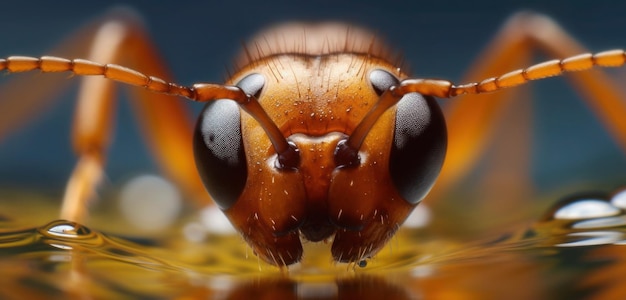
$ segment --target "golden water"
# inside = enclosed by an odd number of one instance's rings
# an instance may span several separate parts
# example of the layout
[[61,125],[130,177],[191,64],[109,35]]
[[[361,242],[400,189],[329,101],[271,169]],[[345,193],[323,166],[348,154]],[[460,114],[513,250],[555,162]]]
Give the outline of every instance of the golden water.
[[335,299],[541,299],[601,297],[608,299],[623,298],[626,294],[622,279],[626,269],[626,226],[626,217],[621,202],[602,199],[585,204],[578,200],[557,205],[536,221],[477,240],[449,239],[433,234],[429,228],[401,230],[388,247],[364,266],[331,263],[328,245],[307,243],[303,262],[284,271],[262,263],[250,252],[244,242],[236,235],[207,234],[201,242],[190,241],[180,232],[193,220],[193,216],[181,219],[177,224],[157,234],[143,236],[123,229],[125,223],[105,214],[93,216],[89,227],[54,218],[57,207],[46,200],[25,198],[13,201],[11,194],[1,198],[0,224],[0,299],[66,299],[70,298],[101,299],[147,298],[152,299]]

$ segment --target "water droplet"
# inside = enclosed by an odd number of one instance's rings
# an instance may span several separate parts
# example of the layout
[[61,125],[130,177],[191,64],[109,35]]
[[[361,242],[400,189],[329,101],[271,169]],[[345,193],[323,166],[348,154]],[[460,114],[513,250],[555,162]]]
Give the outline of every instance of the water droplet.
[[73,249],[73,243],[76,242],[85,243],[98,242],[99,239],[93,239],[98,236],[88,228],[80,224],[64,220],[57,220],[39,228],[38,231],[44,238],[45,243],[49,245],[60,249],[67,250]]
[[563,205],[557,206],[553,214],[553,218],[557,219],[566,220],[587,219],[614,216],[620,214],[620,209],[603,200],[583,198],[566,203]]
[[42,233],[47,236],[53,237],[70,238],[83,238],[87,236],[91,235],[91,231],[87,228],[77,223],[61,220],[57,221],[54,221],[43,227]]
[[75,227],[69,224],[61,224],[55,226],[48,229],[48,232],[54,235],[73,235],[73,232],[75,232]]

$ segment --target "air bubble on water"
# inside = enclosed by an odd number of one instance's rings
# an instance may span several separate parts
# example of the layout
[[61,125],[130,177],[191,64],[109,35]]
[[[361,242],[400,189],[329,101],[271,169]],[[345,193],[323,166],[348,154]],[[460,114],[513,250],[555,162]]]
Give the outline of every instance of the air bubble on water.
[[55,221],[43,227],[43,233],[47,236],[65,238],[83,238],[91,235],[91,232],[88,228],[81,225],[73,222],[66,221],[60,220],[62,221]]
[[620,214],[620,209],[612,205],[606,201],[594,199],[580,199],[568,203],[560,207],[554,212],[553,216],[555,219],[568,220],[584,219],[605,217],[614,216]]
[[70,237],[75,236],[75,231],[76,233],[75,227],[71,224],[61,224],[48,228],[47,232],[53,235],[58,236]]
[[615,194],[610,201],[608,195],[601,193],[596,193],[579,194],[565,199],[559,203],[552,209],[548,219],[569,221],[567,225],[568,232],[562,234],[566,238],[566,242],[554,245],[558,247],[574,247],[613,244],[624,240],[624,235],[619,228],[626,225],[626,216],[623,210],[618,206],[622,205],[626,206],[626,199],[623,200],[619,197],[626,197],[626,195]]
[[47,238],[47,244],[54,247],[65,250],[69,250],[73,249],[72,245],[65,243],[71,241],[86,241],[94,236],[88,228],[76,223],[63,220],[57,220],[59,221],[54,221],[38,229],[40,234]]

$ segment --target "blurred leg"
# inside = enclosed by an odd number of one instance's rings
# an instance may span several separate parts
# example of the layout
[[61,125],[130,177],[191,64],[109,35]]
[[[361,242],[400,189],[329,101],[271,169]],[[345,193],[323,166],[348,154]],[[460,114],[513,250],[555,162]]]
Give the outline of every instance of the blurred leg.
[[[96,187],[103,175],[103,168],[114,122],[115,100],[115,85],[113,81],[97,77],[83,77],[81,81],[72,135],[73,147],[79,157],[78,163],[71,176],[67,185],[60,218],[77,221],[82,221],[86,212],[86,202],[92,197]],[[167,174],[192,198],[206,204],[209,200],[199,179],[196,172],[191,145],[193,124],[184,106],[184,100],[131,87],[132,102],[136,110],[139,122],[157,160]],[[94,61],[125,65],[165,79],[169,79],[167,71],[136,16],[127,11],[118,11],[106,20],[97,28],[86,59]]]
[[[517,136],[509,136],[506,148],[515,149],[514,153],[508,156],[513,164],[506,167],[516,173],[508,178],[510,193],[529,193],[533,187],[529,180],[530,130],[529,121],[518,116],[529,109],[518,105],[527,105],[529,101],[513,101],[520,89],[514,88],[486,94],[464,96],[458,99],[447,100],[448,104],[445,108],[449,132],[449,149],[440,180],[433,194],[439,195],[459,181],[464,176],[468,174],[480,159],[481,154],[485,153],[495,129],[502,127],[519,127],[514,130]],[[546,16],[525,12],[514,15],[510,18],[474,64],[462,82],[480,81],[487,78],[500,75],[518,68],[531,66],[532,53],[537,50],[551,57],[563,58],[588,51],[576,41],[557,24]],[[601,70],[567,73],[566,78],[572,82],[573,87],[583,95],[586,102],[603,122],[618,144],[626,151],[626,97],[623,90],[616,84]],[[487,173],[485,182],[501,177],[497,172]],[[501,111],[513,111],[507,116],[503,117]],[[511,120],[514,113],[517,121]]]

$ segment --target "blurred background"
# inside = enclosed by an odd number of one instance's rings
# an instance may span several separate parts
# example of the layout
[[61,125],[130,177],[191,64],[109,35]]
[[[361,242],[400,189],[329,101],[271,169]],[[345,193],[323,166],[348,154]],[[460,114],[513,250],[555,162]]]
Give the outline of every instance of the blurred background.
[[[415,76],[441,78],[459,81],[467,68],[509,16],[517,11],[526,9],[550,15],[592,51],[626,47],[626,4],[609,1],[571,1],[565,4],[549,1],[368,1],[183,1],[128,1],[116,3],[109,1],[12,1],[3,3],[0,21],[0,56],[19,55],[41,56],[57,45],[64,37],[118,4],[134,8],[143,18],[152,38],[178,82],[187,85],[197,82],[221,82],[243,42],[262,28],[279,22],[297,20],[336,20],[355,23],[372,29],[385,38],[392,47],[401,51]],[[548,189],[583,181],[626,183],[626,159],[564,80],[550,79],[532,85],[536,116],[534,124],[533,172],[536,182]],[[39,189],[61,194],[66,180],[74,165],[75,159],[69,147],[69,137],[75,86],[55,106],[0,142],[0,188]],[[134,174],[157,171],[141,140],[128,105],[121,100],[118,115],[119,119],[107,169],[108,181],[116,183]],[[198,112],[203,105],[189,104],[191,109]],[[615,77],[624,79],[624,71],[616,70]],[[2,74],[0,84],[12,76]],[[11,111],[0,111],[0,118]]]

